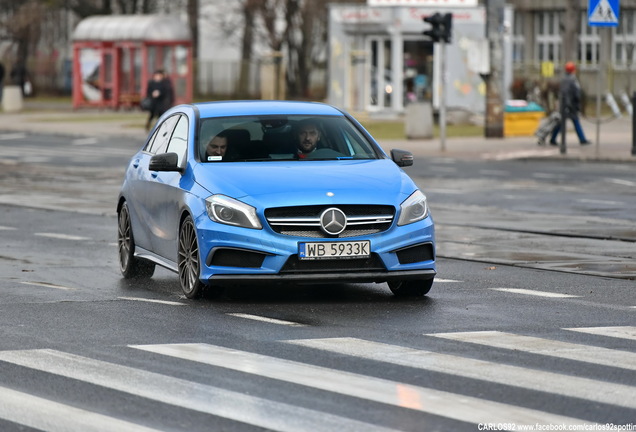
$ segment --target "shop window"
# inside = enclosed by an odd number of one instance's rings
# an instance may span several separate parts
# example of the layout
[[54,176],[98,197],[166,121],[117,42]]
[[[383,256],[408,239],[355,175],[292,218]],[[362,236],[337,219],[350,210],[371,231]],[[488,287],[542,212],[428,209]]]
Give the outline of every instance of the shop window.
[[590,26],[588,24],[588,20],[587,11],[582,11],[580,21],[581,19],[581,26],[580,24],[581,32],[579,38],[579,62],[582,67],[589,66],[598,66],[599,60],[600,38],[596,27]]
[[636,31],[635,27],[636,15],[636,11],[623,9],[620,14],[619,25],[613,29],[613,40],[614,42],[612,51],[613,63],[618,69],[632,69],[635,63],[634,52],[634,48],[636,45]]
[[513,63],[523,63],[525,60],[525,47],[526,43],[524,35],[525,27],[524,23],[525,19],[525,13],[521,12],[515,11],[513,21],[512,49],[512,55]]
[[539,63],[547,61],[558,63],[561,57],[560,49],[561,49],[560,23],[562,14],[561,12],[547,11],[541,11],[536,14],[535,24],[536,44],[536,59]]

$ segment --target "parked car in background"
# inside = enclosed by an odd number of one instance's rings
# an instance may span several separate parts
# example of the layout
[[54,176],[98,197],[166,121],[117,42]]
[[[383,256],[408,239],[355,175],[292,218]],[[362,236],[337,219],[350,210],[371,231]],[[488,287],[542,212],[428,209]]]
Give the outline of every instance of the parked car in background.
[[400,167],[411,165],[414,157],[408,152],[393,149],[390,158],[357,121],[348,114],[329,105],[304,102],[256,101],[231,101],[181,105],[172,108],[160,118],[141,150],[133,156],[127,168],[117,204],[119,265],[124,278],[150,278],[157,264],[177,272],[182,290],[189,299],[199,297],[205,289],[215,290],[229,284],[237,285],[255,283],[266,286],[277,283],[386,282],[395,295],[425,295],[431,289],[436,272],[434,226],[424,194]]

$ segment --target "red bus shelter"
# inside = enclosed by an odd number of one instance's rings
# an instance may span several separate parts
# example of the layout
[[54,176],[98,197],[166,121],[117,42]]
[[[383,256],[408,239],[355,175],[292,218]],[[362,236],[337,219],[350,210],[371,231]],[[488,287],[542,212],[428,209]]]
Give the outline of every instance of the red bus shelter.
[[145,95],[146,85],[155,70],[163,69],[172,82],[175,95],[175,104],[192,102],[193,87],[192,46],[189,28],[185,23],[174,17],[166,15],[107,15],[88,17],[80,22],[73,33],[73,86],[72,91],[74,108],[86,106],[117,108],[136,106]]

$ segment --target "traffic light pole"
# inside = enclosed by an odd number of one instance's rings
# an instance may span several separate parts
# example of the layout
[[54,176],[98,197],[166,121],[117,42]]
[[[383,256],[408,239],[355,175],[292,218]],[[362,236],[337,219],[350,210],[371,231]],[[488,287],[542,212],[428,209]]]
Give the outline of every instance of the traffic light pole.
[[441,72],[440,87],[440,96],[439,119],[440,135],[441,151],[445,153],[446,147],[446,77],[446,50],[447,46],[446,42],[442,41],[440,43],[440,68]]
[[439,54],[440,73],[441,77],[439,83],[439,122],[441,149],[443,153],[446,149],[446,68],[447,44],[451,42],[453,17],[452,13],[436,13],[424,17],[423,21],[430,24],[431,28],[423,32],[424,35],[430,38],[432,42],[439,43]]

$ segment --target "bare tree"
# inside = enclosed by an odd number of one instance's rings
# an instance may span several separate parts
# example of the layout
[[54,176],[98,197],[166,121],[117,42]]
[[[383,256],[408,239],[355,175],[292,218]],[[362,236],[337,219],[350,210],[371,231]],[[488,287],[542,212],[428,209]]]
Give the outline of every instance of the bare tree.
[[26,62],[29,57],[29,53],[34,51],[36,45],[40,37],[41,23],[47,7],[37,1],[31,1],[5,9],[5,15],[2,24],[7,38],[13,42],[16,46],[16,63],[23,67],[26,67]]
[[193,57],[195,60],[198,59],[199,32],[199,26],[198,22],[199,16],[199,0],[187,0],[187,13],[191,36],[192,40],[193,52]]
[[291,97],[306,97],[310,96],[311,73],[315,68],[324,66],[326,59],[326,53],[328,26],[328,4],[333,3],[363,3],[367,0],[260,0],[258,8],[258,12],[263,22],[269,47],[276,52],[286,49],[287,69],[287,80],[288,92]]
[[241,44],[241,63],[238,90],[239,88],[239,97],[244,98],[249,97],[249,79],[250,75],[254,41],[254,28],[256,13],[256,7],[260,0],[245,0],[242,11],[244,23],[243,24],[243,32]]

